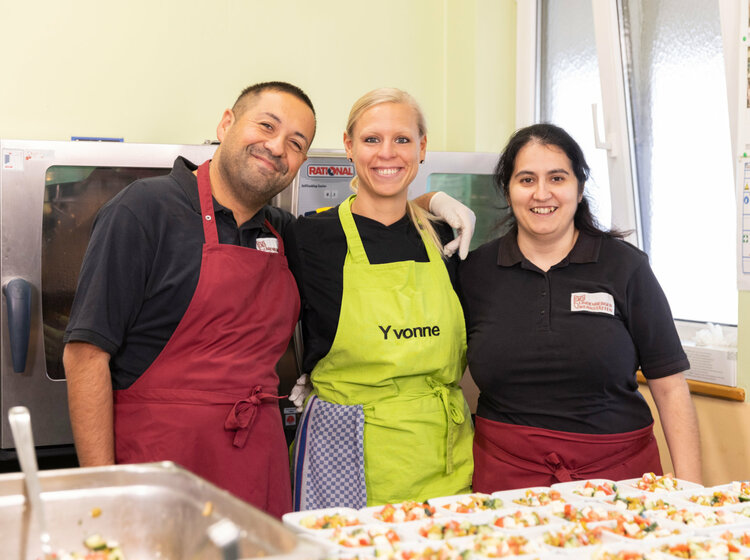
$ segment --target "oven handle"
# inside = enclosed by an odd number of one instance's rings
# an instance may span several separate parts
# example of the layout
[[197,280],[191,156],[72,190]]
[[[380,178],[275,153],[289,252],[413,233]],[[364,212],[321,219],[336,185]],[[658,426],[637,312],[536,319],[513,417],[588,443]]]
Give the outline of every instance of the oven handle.
[[6,300],[11,354],[14,372],[21,373],[25,371],[30,333],[31,307],[31,286],[29,282],[21,278],[14,278],[3,285],[2,290]]

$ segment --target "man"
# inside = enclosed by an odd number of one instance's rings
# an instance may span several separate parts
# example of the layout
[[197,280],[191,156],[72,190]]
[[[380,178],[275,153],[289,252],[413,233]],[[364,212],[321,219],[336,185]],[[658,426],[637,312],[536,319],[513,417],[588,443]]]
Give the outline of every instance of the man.
[[80,464],[86,466],[171,460],[277,517],[292,508],[288,456],[278,406],[276,364],[287,346],[299,314],[299,295],[284,254],[283,233],[294,217],[266,204],[292,181],[306,157],[316,129],[315,111],[307,95],[294,85],[270,81],[246,88],[231,109],[225,111],[216,131],[220,144],[211,160],[198,167],[178,157],[169,176],[136,181],[107,203],[96,218],[65,337],[64,360],[73,433]]
[[[216,132],[220,143],[212,161],[198,168],[180,157],[169,176],[135,182],[104,206],[95,223],[66,335],[64,357],[74,438],[81,466],[139,462],[170,459],[276,516],[291,509],[287,454],[276,396],[278,380],[274,368],[289,341],[300,310],[297,288],[286,264],[280,235],[292,217],[265,204],[290,183],[304,161],[315,132],[315,114],[309,98],[295,86],[277,82],[254,85],[243,92],[231,110],[225,110]],[[276,252],[255,251],[256,245]]]

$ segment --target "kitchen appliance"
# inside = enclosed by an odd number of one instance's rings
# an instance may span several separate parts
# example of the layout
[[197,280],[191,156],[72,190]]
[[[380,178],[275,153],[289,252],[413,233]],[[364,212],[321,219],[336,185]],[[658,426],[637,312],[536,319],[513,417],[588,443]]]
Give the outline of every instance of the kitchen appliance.
[[[101,205],[131,182],[139,178],[168,173],[178,154],[198,164],[211,157],[216,145],[164,145],[111,142],[79,142],[0,140],[0,280],[3,296],[0,303],[0,465],[15,458],[7,415],[11,406],[26,405],[34,419],[40,466],[46,468],[45,455],[61,452],[73,456],[65,380],[62,365],[62,341],[93,219]],[[492,185],[491,175],[497,158],[496,154],[441,152],[429,152],[410,190],[411,197],[433,190],[443,190],[473,207],[478,217],[474,246],[492,237],[492,226],[503,209]],[[355,170],[342,151],[312,150],[291,186],[274,199],[274,204],[298,215],[340,203],[350,192],[349,183]],[[299,374],[300,342],[297,335],[276,367],[280,378],[279,394],[288,394]],[[293,438],[298,413],[287,399],[279,404],[288,439]]]
[[[327,556],[322,547],[285,527],[277,520],[171,462],[74,469],[47,470],[39,473],[41,492],[49,523],[50,539],[55,549],[83,553],[83,541],[99,534],[104,540],[118,542],[126,558],[160,558],[166,560],[220,560],[226,557],[212,533],[220,523],[230,523],[240,532],[236,550],[241,558],[263,557],[267,560],[314,560]],[[2,559],[27,560],[38,558],[39,528],[24,491],[23,473],[0,474],[0,525],[3,529]]]

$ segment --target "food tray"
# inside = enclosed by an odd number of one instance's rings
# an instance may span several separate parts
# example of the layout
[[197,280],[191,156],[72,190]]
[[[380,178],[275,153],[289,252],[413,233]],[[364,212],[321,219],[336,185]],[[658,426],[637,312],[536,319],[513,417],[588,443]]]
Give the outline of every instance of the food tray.
[[[239,549],[241,558],[262,558],[278,560],[314,560],[326,557],[323,547],[284,527],[281,522],[171,462],[143,464],[41,471],[39,477],[50,539],[54,549],[83,552],[83,540],[93,534],[99,534],[106,539],[118,541],[127,560],[220,560],[223,552],[211,542],[207,535],[207,529],[219,520],[228,519],[241,530]],[[0,474],[0,526],[3,530],[3,560],[34,560],[39,557],[39,532],[26,500],[23,473]]]

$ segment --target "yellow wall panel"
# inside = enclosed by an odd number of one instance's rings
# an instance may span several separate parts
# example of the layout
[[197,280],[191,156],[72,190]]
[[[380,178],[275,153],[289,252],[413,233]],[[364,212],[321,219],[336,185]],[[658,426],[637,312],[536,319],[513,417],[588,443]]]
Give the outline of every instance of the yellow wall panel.
[[[339,148],[349,107],[357,97],[375,87],[394,86],[408,90],[421,102],[430,127],[429,150],[476,150],[475,123],[488,121],[495,130],[513,121],[514,78],[504,74],[490,112],[475,103],[478,86],[494,81],[494,71],[512,65],[516,55],[494,45],[475,45],[478,22],[497,19],[496,28],[515,28],[515,2],[508,0],[379,0],[375,2],[352,0],[279,0],[184,0],[111,2],[98,0],[0,0],[0,47],[3,53],[3,76],[0,91],[0,138],[67,139],[74,135],[124,137],[127,142],[196,143],[215,138],[215,129],[224,107],[230,106],[242,88],[254,82],[279,79],[296,83],[310,95],[318,112],[319,126],[314,148]],[[480,52],[484,74],[479,85],[471,71]]]

